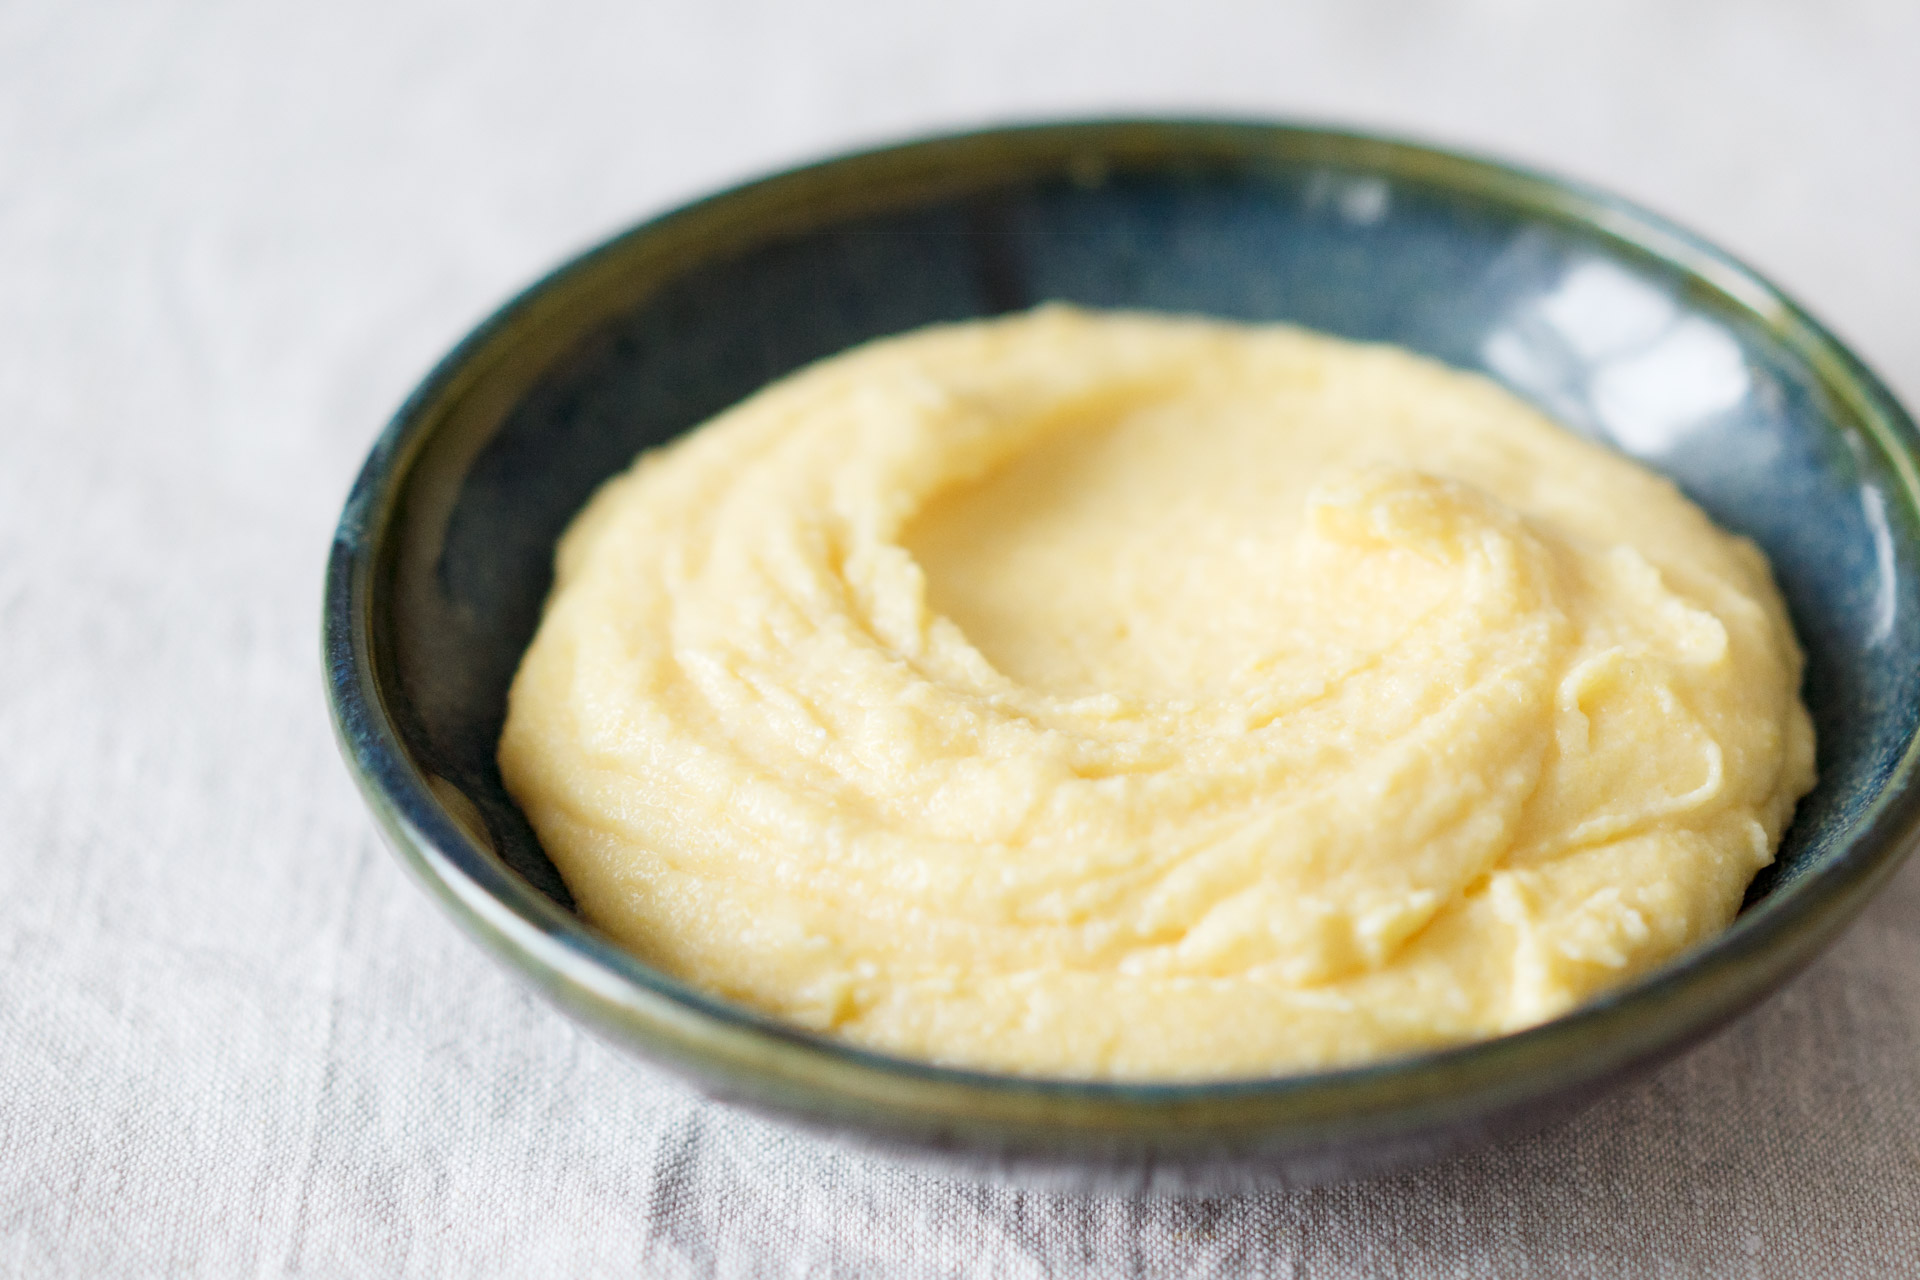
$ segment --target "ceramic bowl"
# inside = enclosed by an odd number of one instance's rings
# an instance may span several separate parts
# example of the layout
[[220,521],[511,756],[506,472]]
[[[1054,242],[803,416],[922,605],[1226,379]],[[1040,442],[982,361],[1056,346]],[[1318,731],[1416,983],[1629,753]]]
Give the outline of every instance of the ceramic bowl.
[[[593,1030],[715,1096],[894,1153],[937,1157],[958,1168],[1112,1186],[1195,1187],[1337,1178],[1409,1162],[1552,1119],[1699,1039],[1779,985],[1829,942],[1891,872],[1916,835],[1915,733],[1920,707],[1920,498],[1914,425],[1863,364],[1773,286],[1702,240],[1603,192],[1486,161],[1375,137],[1259,123],[1136,121],[1034,126],[946,137],[831,160],[752,183],[656,218],[565,264],[490,317],[433,371],[380,436],[343,510],[325,585],[324,647],[332,712],[347,761],[398,855],[477,942]],[[1665,471],[1716,518],[1768,552],[1809,657],[1805,693],[1818,727],[1820,781],[1731,929],[1650,976],[1549,1024],[1491,1041],[1361,1068],[1283,1078],[1163,1086],[1034,1080],[933,1067],[846,1048],[705,995],[633,959],[585,924],[499,779],[493,759],[508,683],[542,609],[556,537],[595,486],[633,459],[798,366],[876,336],[1050,301],[1293,322],[1350,338],[1389,341],[1492,376],[1562,421]]]

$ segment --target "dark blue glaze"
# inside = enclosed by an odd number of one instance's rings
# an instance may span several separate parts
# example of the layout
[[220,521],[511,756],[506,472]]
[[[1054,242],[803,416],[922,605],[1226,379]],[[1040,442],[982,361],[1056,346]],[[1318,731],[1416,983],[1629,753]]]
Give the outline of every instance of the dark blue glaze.
[[[1296,323],[1353,339],[1392,342],[1494,377],[1575,429],[1613,444],[1670,476],[1725,526],[1753,538],[1769,555],[1809,658],[1804,693],[1817,721],[1820,783],[1802,805],[1777,862],[1750,891],[1749,912],[1826,868],[1887,859],[1869,845],[1910,829],[1906,766],[1920,712],[1920,578],[1911,425],[1869,373],[1766,285],[1687,235],[1595,192],[1376,140],[1229,126],[1092,126],[966,138],[842,161],[732,193],[632,232],[535,286],[452,354],[383,436],[343,516],[327,601],[330,683],[346,749],[371,797],[473,881],[505,893],[493,864],[421,791],[414,775],[438,776],[473,804],[500,859],[554,903],[572,903],[501,784],[492,759],[509,680],[540,616],[555,539],[595,486],[634,459],[793,369],[870,337],[1054,301]],[[629,964],[562,930],[595,963]]]

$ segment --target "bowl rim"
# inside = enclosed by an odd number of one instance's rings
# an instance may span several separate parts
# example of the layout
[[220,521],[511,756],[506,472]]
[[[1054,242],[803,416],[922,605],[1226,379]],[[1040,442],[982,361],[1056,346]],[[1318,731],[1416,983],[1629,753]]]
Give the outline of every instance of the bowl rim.
[[414,762],[385,699],[374,634],[375,579],[411,468],[435,428],[528,331],[569,307],[584,307],[607,269],[651,239],[681,237],[768,199],[797,201],[857,173],[935,173],[955,161],[991,164],[1008,149],[1034,163],[1085,153],[1134,164],[1179,155],[1324,164],[1434,186],[1584,229],[1679,273],[1766,328],[1864,427],[1898,479],[1909,514],[1920,516],[1920,433],[1887,387],[1845,346],[1785,293],[1735,258],[1668,220],[1599,188],[1477,155],[1374,133],[1269,120],[1203,117],[1126,117],[1052,121],[937,134],[851,151],[747,181],[648,218],[558,265],[496,309],[443,357],[389,420],[370,451],[342,511],[326,569],[321,642],[329,711],[348,768],[395,852],[471,936],[585,1022],[721,1094],[797,1116],[929,1134],[960,1119],[986,1125],[1017,1145],[1030,1130],[1167,1138],[1287,1129],[1305,1140],[1368,1126],[1399,1133],[1440,1118],[1484,1115],[1645,1065],[1703,1036],[1778,986],[1846,926],[1911,849],[1920,830],[1920,734],[1916,734],[1842,842],[1823,862],[1741,913],[1727,930],[1625,986],[1546,1023],[1492,1039],[1325,1071],[1267,1077],[1146,1082],[1023,1076],[939,1065],[860,1049],[714,997],[644,965],[505,866],[474,816]]

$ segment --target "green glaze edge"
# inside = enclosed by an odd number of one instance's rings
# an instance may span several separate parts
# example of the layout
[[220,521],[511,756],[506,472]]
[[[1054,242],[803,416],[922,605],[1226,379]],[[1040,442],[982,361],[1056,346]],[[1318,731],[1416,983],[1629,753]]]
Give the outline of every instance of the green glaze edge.
[[[1841,931],[1901,862],[1920,827],[1920,744],[1911,743],[1847,849],[1788,893],[1766,897],[1717,939],[1624,989],[1541,1027],[1489,1041],[1354,1069],[1268,1080],[1152,1085],[1020,1079],[890,1059],[797,1031],[712,999],[636,962],[513,874],[413,765],[387,711],[371,614],[373,585],[402,484],[435,426],[512,362],[539,361],[565,347],[648,277],[665,278],[680,256],[877,208],[869,189],[911,194],[968,190],[1023,173],[1059,172],[1063,148],[1117,172],[1155,160],[1258,166],[1303,160],[1446,186],[1558,221],[1596,227],[1645,258],[1683,269],[1717,294],[1717,308],[1755,318],[1816,371],[1825,392],[1853,412],[1899,479],[1908,520],[1920,518],[1915,427],[1873,375],[1805,312],[1743,265],[1666,222],[1601,192],[1517,168],[1372,136],[1238,122],[1119,121],[1025,127],[935,139],[823,162],[725,192],[659,217],[560,268],[504,307],[447,357],[393,419],[350,498],[328,569],[325,637],[330,707],[342,752],[389,843],[452,917],[484,947],[585,1023],[719,1096],[869,1140],[1073,1165],[1126,1165],[1139,1159],[1257,1162],[1444,1129],[1468,1129],[1556,1096],[1573,1097],[1680,1050],[1770,992]],[[488,877],[472,880],[440,852],[460,841],[487,850]]]

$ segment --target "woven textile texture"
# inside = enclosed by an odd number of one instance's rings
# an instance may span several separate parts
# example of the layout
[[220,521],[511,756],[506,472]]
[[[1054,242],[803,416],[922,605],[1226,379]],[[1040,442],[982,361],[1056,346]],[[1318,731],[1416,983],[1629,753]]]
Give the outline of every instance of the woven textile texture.
[[1920,860],[1804,978],[1702,1049],[1547,1134],[1390,1179],[1205,1201],[1026,1193],[881,1165],[702,1102],[593,1042],[510,980],[452,928],[378,844],[325,725],[316,643],[320,572],[338,504],[378,426],[433,359],[495,303],[557,259],[643,214],[758,171],[914,131],[1051,115],[1175,109],[1340,120],[1489,151],[1620,189],[1730,245],[1853,339],[1910,403],[1920,398],[1920,76],[1920,8],[1903,0],[1321,1],[1190,5],[988,0],[967,7],[669,0],[643,5],[11,0],[0,8],[0,1276],[1879,1276],[1920,1273]]

